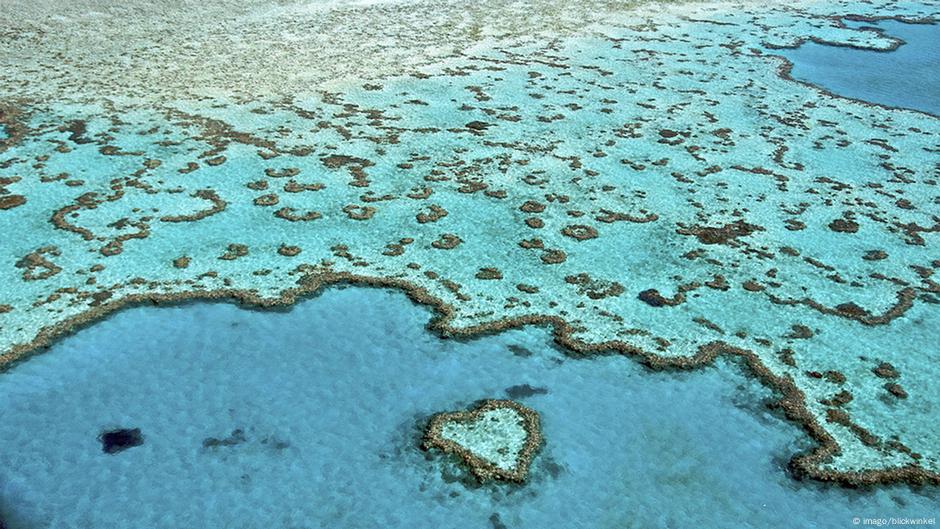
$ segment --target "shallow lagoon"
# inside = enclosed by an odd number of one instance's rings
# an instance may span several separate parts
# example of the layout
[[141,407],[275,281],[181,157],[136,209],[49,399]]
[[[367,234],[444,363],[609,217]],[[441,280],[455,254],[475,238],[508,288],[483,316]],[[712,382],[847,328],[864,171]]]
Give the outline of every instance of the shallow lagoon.
[[[362,288],[333,288],[286,311],[256,311],[218,302],[126,309],[63,340],[46,352],[0,375],[0,436],[7,447],[0,455],[0,510],[9,528],[44,528],[315,527],[594,528],[659,527],[849,527],[853,516],[936,516],[936,491],[894,487],[862,492],[793,480],[785,469],[789,456],[808,445],[801,431],[765,408],[773,395],[729,362],[682,374],[653,372],[624,357],[570,358],[553,346],[546,329],[531,328],[465,341],[443,340],[424,329],[432,314],[397,292]],[[508,388],[525,384],[546,392],[515,392],[517,399],[541,413],[546,444],[535,458],[527,485],[468,486],[463,473],[441,456],[428,457],[417,448],[421,427],[433,412],[463,408],[482,398],[506,398]],[[141,428],[145,444],[109,456],[95,437],[114,427]]]
[[796,79],[818,85],[838,95],[889,106],[918,110],[940,116],[940,24],[913,24],[890,19],[875,23],[847,22],[851,28],[874,28],[904,42],[892,52],[885,52],[808,42],[793,50],[784,50],[783,55],[794,63],[791,75]]

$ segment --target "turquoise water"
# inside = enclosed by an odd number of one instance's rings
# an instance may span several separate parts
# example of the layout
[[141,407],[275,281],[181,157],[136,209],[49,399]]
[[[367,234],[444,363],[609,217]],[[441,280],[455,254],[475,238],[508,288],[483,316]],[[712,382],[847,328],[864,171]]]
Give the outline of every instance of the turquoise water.
[[[128,309],[62,340],[49,351],[0,375],[0,436],[7,448],[0,453],[0,511],[10,529],[239,527],[244,528],[488,528],[821,527],[850,527],[852,517],[937,516],[936,491],[894,487],[857,491],[792,480],[784,469],[789,456],[807,446],[799,429],[766,409],[772,395],[731,363],[684,373],[651,372],[625,357],[569,358],[552,346],[546,331],[534,327],[466,341],[443,340],[424,329],[431,314],[399,293],[365,288],[334,288],[287,311],[253,311],[222,303]],[[546,443],[535,459],[528,484],[472,486],[462,480],[464,473],[439,456],[426,457],[416,446],[424,420],[437,411],[462,408],[482,398],[505,398],[507,388],[524,384],[543,390],[518,399],[541,414]],[[140,427],[145,443],[109,456],[96,438],[103,430]]]
[[862,28],[876,28],[888,36],[904,41],[895,51],[885,52],[808,42],[798,48],[782,52],[794,65],[791,75],[797,79],[815,84],[839,95],[889,106],[918,110],[940,116],[940,24],[914,24],[891,20],[884,20],[877,23],[848,22],[849,27]]
[[[395,292],[334,288],[287,311],[257,312],[217,303],[127,309],[60,341],[50,332],[91,311],[106,312],[130,296],[238,295],[260,302],[294,302],[294,288],[353,274],[411,286],[450,306],[449,332],[487,328],[510,319],[544,315],[566,323],[573,345],[615,343],[678,362],[719,343],[750,351],[767,371],[803,393],[795,401],[841,450],[812,470],[851,480],[860,472],[916,469],[940,481],[938,306],[940,120],[923,112],[871,106],[779,77],[780,52],[796,62],[794,74],[849,97],[924,110],[937,72],[924,72],[937,26],[880,25],[886,33],[839,25],[837,13],[940,16],[937,2],[795,2],[782,5],[751,2],[739,9],[706,2],[613,22],[586,36],[498,40],[409,75],[334,82],[327,91],[216,93],[202,99],[154,85],[112,96],[94,95],[82,74],[104,83],[127,63],[46,60],[19,44],[1,55],[0,96],[27,89],[41,95],[17,100],[0,159],[0,366],[53,337],[52,348],[0,374],[0,515],[11,528],[158,528],[585,527],[849,527],[853,517],[937,516],[937,490],[891,486],[855,491],[793,480],[786,468],[792,455],[812,448],[805,432],[766,409],[773,396],[730,360],[689,373],[652,373],[623,357],[570,358],[554,348],[546,330],[523,329],[466,341],[443,340],[424,329],[430,314]],[[417,450],[421,429],[431,414],[510,397],[541,413],[545,442],[525,486],[473,485],[449,459]],[[907,89],[883,80],[908,76]],[[255,43],[239,33],[234,49]],[[852,93],[863,85],[879,87],[869,95]],[[896,35],[908,43],[889,53]],[[851,80],[826,80],[847,70]]]

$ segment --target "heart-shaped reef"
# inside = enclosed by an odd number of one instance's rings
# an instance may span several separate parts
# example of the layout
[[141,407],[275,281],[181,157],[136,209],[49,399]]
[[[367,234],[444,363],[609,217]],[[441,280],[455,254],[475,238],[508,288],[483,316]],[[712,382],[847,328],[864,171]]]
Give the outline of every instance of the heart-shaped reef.
[[482,481],[493,479],[521,482],[525,481],[532,458],[542,443],[538,413],[512,400],[484,400],[472,410],[440,413],[432,417],[426,429],[423,445],[425,449],[435,448],[459,456],[475,476]]

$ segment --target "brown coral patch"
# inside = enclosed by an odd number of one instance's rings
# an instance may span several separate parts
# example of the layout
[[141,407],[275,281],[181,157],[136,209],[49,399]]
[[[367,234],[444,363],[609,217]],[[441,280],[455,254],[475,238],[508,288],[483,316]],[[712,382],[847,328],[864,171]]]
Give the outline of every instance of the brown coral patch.
[[279,169],[269,168],[265,169],[265,175],[272,178],[285,178],[297,176],[300,172],[300,169],[295,167]]
[[278,204],[279,198],[277,194],[268,194],[257,197],[253,200],[254,205],[266,207],[267,206],[272,206]]
[[853,302],[842,303],[833,308],[828,307],[811,298],[795,299],[783,299],[768,293],[769,300],[775,304],[788,305],[804,304],[822,313],[839,316],[857,321],[866,325],[879,325],[886,324],[906,313],[913,305],[917,293],[913,288],[907,287],[896,293],[897,301],[881,315],[873,315],[867,310]]
[[63,269],[46,258],[44,255],[59,256],[60,252],[58,248],[52,245],[41,247],[19,259],[14,265],[18,268],[23,269],[22,277],[24,281],[44,280],[53,277]]
[[12,104],[4,103],[0,103],[0,127],[5,132],[6,138],[0,138],[0,152],[3,152],[10,147],[19,143],[26,134],[27,130],[21,110]]
[[534,229],[539,229],[544,227],[544,221],[537,217],[531,217],[524,220],[526,225]]
[[278,254],[282,256],[291,257],[295,256],[300,254],[302,250],[299,246],[287,245],[282,244],[278,249]]
[[685,300],[685,296],[680,292],[676,294],[671,298],[667,298],[661,294],[655,289],[647,289],[638,294],[637,298],[647,304],[653,307],[674,306],[681,304]]
[[227,250],[217,259],[226,260],[234,260],[240,257],[247,256],[249,252],[248,245],[233,243],[228,245]]
[[604,209],[600,209],[601,214],[595,217],[595,220],[606,223],[611,223],[625,221],[635,223],[646,223],[658,220],[659,216],[654,213],[650,213],[643,216],[636,216]]
[[843,390],[834,395],[828,399],[824,399],[820,400],[820,403],[827,406],[831,406],[840,407],[845,405],[853,400],[853,395],[849,391]]
[[730,287],[726,281],[723,275],[715,275],[712,280],[708,281],[704,283],[707,287],[717,290],[723,291],[727,291]]
[[832,221],[828,226],[832,231],[843,233],[856,233],[859,228],[859,224],[856,222],[848,219],[844,219],[840,218]]
[[465,125],[466,128],[477,133],[481,133],[486,131],[491,126],[491,124],[479,121],[472,121]]
[[350,219],[363,221],[371,219],[378,210],[374,207],[370,206],[352,205],[346,205],[342,210]]
[[697,237],[700,242],[704,244],[727,244],[740,237],[748,236],[757,231],[763,231],[763,227],[755,225],[740,220],[722,226],[714,227],[697,225],[688,227],[681,226],[675,230],[679,235],[689,235]]
[[569,225],[562,229],[561,233],[566,236],[581,241],[597,238],[598,236],[598,231],[593,227],[585,225]]
[[160,217],[161,222],[192,222],[197,221],[221,212],[225,210],[227,206],[227,202],[221,199],[215,191],[207,189],[195,191],[192,196],[198,198],[211,202],[211,207],[192,214],[169,216]]
[[884,387],[889,393],[895,397],[900,399],[904,399],[908,398],[908,394],[899,384],[895,383],[886,383]]
[[392,257],[402,255],[405,251],[404,245],[397,243],[391,243],[386,245],[386,249],[382,253],[383,255]]
[[529,200],[522,204],[519,209],[524,212],[529,213],[541,213],[546,209],[546,205],[533,201]]
[[760,292],[766,289],[763,284],[753,280],[747,280],[742,283],[742,288],[747,291],[752,292]]
[[814,332],[810,328],[800,324],[791,325],[792,332],[785,335],[785,338],[792,339],[808,339],[814,336]]
[[283,190],[289,193],[310,192],[319,191],[327,187],[323,183],[301,184],[294,180],[290,180],[283,186]]
[[178,169],[177,172],[181,174],[187,174],[199,169],[199,164],[195,162],[188,162],[186,167]]
[[544,243],[541,239],[537,238],[533,238],[520,241],[518,245],[524,249],[544,249]]
[[490,267],[480,268],[478,272],[475,275],[476,278],[482,280],[500,280],[504,277],[499,269]]
[[885,362],[881,362],[878,366],[873,369],[872,370],[875,375],[881,378],[891,379],[900,377],[900,375],[896,368],[892,364]]
[[416,220],[422,224],[436,222],[448,215],[448,211],[437,205],[432,204],[429,208],[429,212],[421,212],[416,216]]
[[308,211],[302,214],[297,214],[295,209],[290,207],[283,207],[274,212],[274,215],[279,218],[293,222],[300,222],[317,220],[322,217],[322,214],[316,211]]
[[320,159],[324,166],[333,169],[342,168],[349,165],[347,169],[354,180],[349,185],[357,187],[368,187],[369,183],[365,168],[375,165],[374,163],[366,159],[352,156],[336,154],[323,157]]
[[557,249],[546,249],[541,256],[541,260],[546,264],[559,264],[565,262],[567,258],[567,254],[563,250]]
[[6,195],[0,196],[0,210],[5,210],[12,209],[16,207],[21,206],[27,202],[26,196],[20,195],[10,194],[12,195]]
[[461,238],[455,234],[445,233],[446,234],[441,234],[439,239],[432,242],[431,246],[437,249],[449,250],[455,248],[463,242]]
[[579,274],[566,276],[565,280],[568,284],[577,285],[579,288],[579,294],[584,295],[591,299],[596,300],[603,299],[609,297],[616,297],[622,294],[626,289],[618,282],[592,278],[588,273],[581,273]]

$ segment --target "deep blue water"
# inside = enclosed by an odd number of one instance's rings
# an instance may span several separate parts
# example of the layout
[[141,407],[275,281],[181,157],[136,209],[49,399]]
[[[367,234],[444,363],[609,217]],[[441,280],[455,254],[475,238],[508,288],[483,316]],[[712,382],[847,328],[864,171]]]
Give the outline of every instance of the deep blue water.
[[791,74],[794,78],[820,86],[836,94],[879,104],[918,110],[940,116],[940,24],[910,24],[892,20],[885,20],[877,23],[848,23],[853,27],[875,27],[905,43],[892,52],[880,52],[808,42],[798,48],[781,52],[794,64]]
[[[623,357],[569,358],[553,346],[546,330],[533,327],[465,341],[443,340],[425,330],[431,313],[395,291],[336,287],[287,311],[254,311],[223,303],[130,308],[61,341],[48,351],[0,375],[0,511],[10,529],[267,528],[605,528],[850,527],[853,516],[937,516],[936,490],[914,491],[904,486],[858,492],[791,479],[784,468],[791,454],[809,445],[802,431],[765,408],[773,395],[728,361],[690,373],[654,373]],[[505,398],[507,388],[524,384],[545,390],[520,400],[541,413],[546,444],[534,461],[529,484],[469,486],[460,479],[462,472],[441,456],[427,457],[417,447],[420,430],[430,413],[464,407],[481,398]],[[140,427],[145,444],[106,455],[96,438],[104,429]],[[228,445],[204,447],[208,438],[231,441]]]

